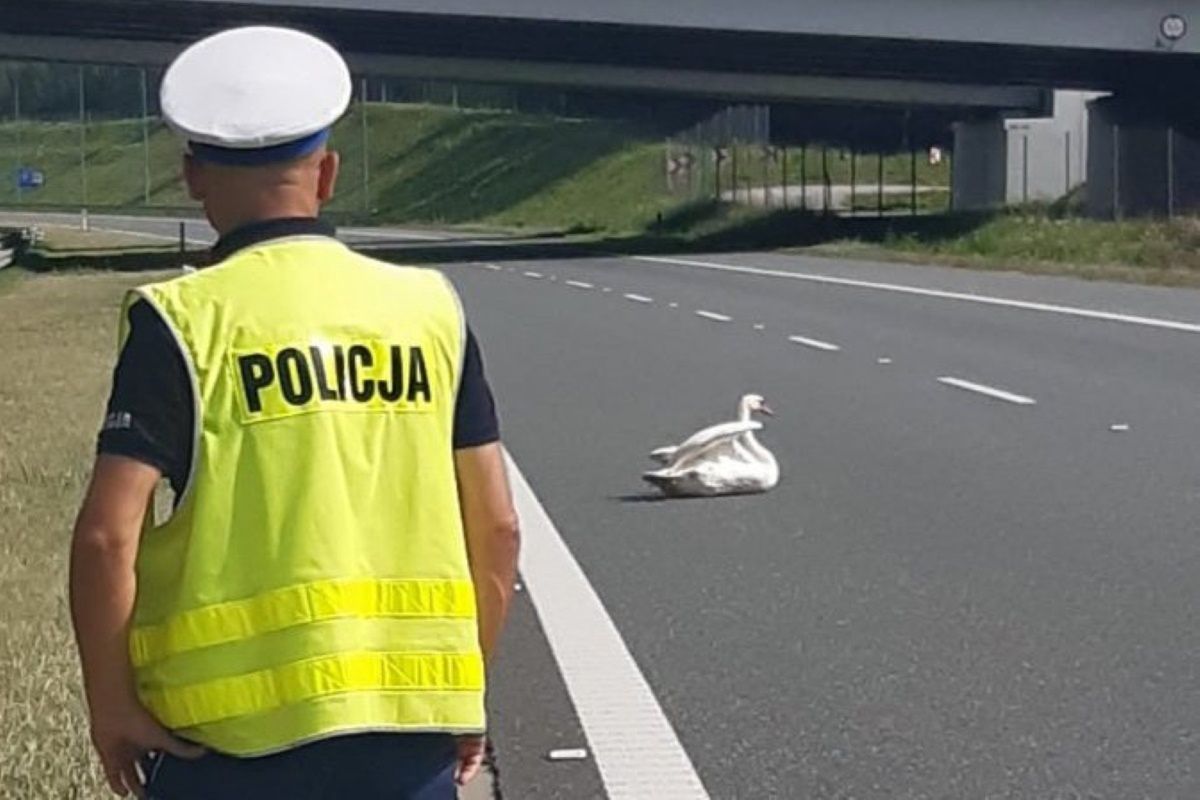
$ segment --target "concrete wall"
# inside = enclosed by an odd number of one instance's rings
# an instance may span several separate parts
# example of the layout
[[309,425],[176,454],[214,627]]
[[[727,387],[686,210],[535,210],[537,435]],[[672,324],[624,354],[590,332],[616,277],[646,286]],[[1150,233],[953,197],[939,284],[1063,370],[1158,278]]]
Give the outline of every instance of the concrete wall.
[[1093,93],[1062,91],[1055,93],[1053,118],[1010,120],[1007,124],[1007,182],[1006,199],[1009,204],[1056,200],[1086,182],[1089,132],[1088,119],[1088,103],[1099,95]]
[[955,126],[954,168],[952,190],[954,209],[962,211],[990,210],[1001,206],[1005,203],[1007,170],[1007,133],[1002,119],[998,116],[984,120],[958,123]]
[[1193,26],[1200,28],[1200,0],[836,0],[743,0],[735,3],[724,0],[602,0],[338,0],[240,0],[252,4],[333,7],[391,11],[704,28],[1010,44],[1054,47],[1154,51],[1166,48],[1200,54],[1200,30],[1175,44],[1162,41],[1160,26],[1165,16],[1179,14],[1188,17]]

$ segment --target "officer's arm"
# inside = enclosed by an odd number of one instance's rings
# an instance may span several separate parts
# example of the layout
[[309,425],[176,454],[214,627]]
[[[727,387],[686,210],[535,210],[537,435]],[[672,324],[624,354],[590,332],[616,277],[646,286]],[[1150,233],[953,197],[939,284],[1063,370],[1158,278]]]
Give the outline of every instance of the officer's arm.
[[91,484],[76,523],[71,552],[70,579],[71,610],[83,668],[85,687],[93,718],[106,716],[114,710],[127,709],[137,703],[128,646],[128,630],[134,606],[136,587],[134,567],[143,520],[161,474],[158,469],[126,457],[101,454],[97,460]]
[[485,657],[490,657],[494,652],[506,619],[516,577],[519,546],[519,526],[509,487],[501,445],[495,443],[477,447],[456,450],[455,455],[460,499],[468,553],[479,606],[480,641]]

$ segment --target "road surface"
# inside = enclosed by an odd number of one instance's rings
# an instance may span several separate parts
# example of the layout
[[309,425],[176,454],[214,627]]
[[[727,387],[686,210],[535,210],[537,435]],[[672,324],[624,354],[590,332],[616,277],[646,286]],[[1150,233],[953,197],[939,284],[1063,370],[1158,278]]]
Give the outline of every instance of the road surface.
[[[1200,359],[1200,293],[773,254],[739,254],[671,259],[607,258],[447,264],[481,340],[513,460],[526,537],[523,586],[492,690],[501,790],[509,798],[1194,798],[1200,795]],[[761,437],[783,462],[783,484],[772,494],[749,498],[659,502],[639,480],[648,450],[730,416],[740,394],[761,391],[778,413]],[[550,750],[583,747],[585,760],[550,760]]]

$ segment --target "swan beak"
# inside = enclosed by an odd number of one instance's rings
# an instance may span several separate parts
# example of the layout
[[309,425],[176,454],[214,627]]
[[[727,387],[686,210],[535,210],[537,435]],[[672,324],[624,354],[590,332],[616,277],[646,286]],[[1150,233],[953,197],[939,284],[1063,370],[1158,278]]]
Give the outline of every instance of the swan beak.
[[774,416],[775,412],[768,406],[764,404],[758,409],[760,413],[769,416]]

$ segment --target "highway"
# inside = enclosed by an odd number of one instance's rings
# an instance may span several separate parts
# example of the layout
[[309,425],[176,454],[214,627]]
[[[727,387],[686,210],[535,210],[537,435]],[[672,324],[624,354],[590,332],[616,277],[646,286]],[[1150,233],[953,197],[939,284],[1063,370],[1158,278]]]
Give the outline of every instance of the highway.
[[[1200,385],[1198,293],[751,254],[685,260],[862,282],[834,283],[631,259],[451,266],[485,348],[511,451],[621,632],[711,797],[1195,797],[1200,790],[1196,741],[1200,704],[1197,688],[1200,461],[1196,440]],[[638,480],[647,450],[730,415],[738,394],[762,391],[778,412],[763,437],[784,463],[784,484],[766,497],[653,503]],[[499,719],[509,736],[537,729],[539,682],[514,669],[501,685]],[[589,796],[553,788],[563,764],[508,763],[519,797]],[[1141,323],[947,298],[941,291],[1112,313]],[[881,280],[934,292],[927,296],[871,287]],[[939,382],[943,378],[1012,395],[1003,399]],[[1155,328],[1156,320],[1191,322],[1193,328]]]
[[[1200,293],[1037,277],[748,253],[661,258],[620,257],[447,263],[482,345],[513,461],[527,542],[522,589],[493,683],[492,703],[502,791],[508,798],[1192,798],[1200,796],[1200,536]],[[639,479],[649,450],[731,416],[739,395],[762,392],[777,412],[762,437],[784,466],[781,488],[763,497],[659,502]],[[453,245],[453,234],[368,229],[346,232],[352,242],[435,235]],[[94,219],[92,223],[169,236],[171,223]],[[551,749],[587,747],[585,760],[550,760]]]

